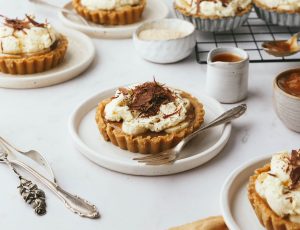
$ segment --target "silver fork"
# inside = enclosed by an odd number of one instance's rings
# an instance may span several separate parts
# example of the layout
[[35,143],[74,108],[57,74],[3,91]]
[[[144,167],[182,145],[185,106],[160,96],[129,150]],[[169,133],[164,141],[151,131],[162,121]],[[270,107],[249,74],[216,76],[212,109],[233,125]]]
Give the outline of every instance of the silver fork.
[[242,104],[229,110],[225,112],[214,120],[196,131],[185,138],[181,141],[174,147],[157,154],[154,154],[142,157],[135,158],[132,160],[136,160],[140,163],[144,163],[147,165],[156,165],[173,164],[179,157],[182,150],[189,141],[191,140],[201,132],[212,127],[214,127],[228,122],[239,117],[244,114],[247,109],[247,105],[246,104]]
[[[6,140],[2,137],[0,135],[0,142],[1,142],[5,145],[2,147],[5,147],[7,151],[13,150],[23,155],[24,155],[37,163],[42,166],[47,170],[50,175],[51,178],[50,179],[55,183],[56,183],[56,179],[53,171],[48,161],[44,158],[42,154],[35,150],[24,151],[20,150],[12,145]],[[11,149],[8,149],[9,148]]]

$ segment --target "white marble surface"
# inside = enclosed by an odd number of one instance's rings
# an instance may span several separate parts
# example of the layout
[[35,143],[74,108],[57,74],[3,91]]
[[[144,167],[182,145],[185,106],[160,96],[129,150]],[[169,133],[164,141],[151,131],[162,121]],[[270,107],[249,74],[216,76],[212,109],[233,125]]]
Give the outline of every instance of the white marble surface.
[[[89,161],[73,148],[67,129],[69,115],[79,102],[88,96],[110,87],[141,81],[151,80],[153,75],[161,82],[176,84],[202,91],[205,83],[205,65],[196,64],[194,56],[176,64],[166,65],[151,64],[139,58],[133,49],[132,40],[94,40],[98,54],[90,69],[74,80],[53,87],[31,90],[16,90],[0,89],[0,133],[17,145],[25,149],[34,148],[43,152],[51,163],[61,185],[68,190],[86,197],[97,205],[102,215],[102,219],[96,220],[83,219],[66,210],[63,205],[52,193],[48,192],[48,215],[38,218],[29,207],[24,204],[16,190],[18,179],[4,164],[0,168],[1,193],[0,200],[0,229],[10,230],[17,229],[103,229],[158,230],[192,221],[207,216],[220,214],[219,195],[223,181],[232,170],[250,158],[285,149],[299,148],[299,135],[285,128],[274,112],[272,105],[272,80],[279,72],[292,67],[297,67],[300,63],[260,64],[251,64],[250,73],[249,98],[245,101],[249,107],[248,113],[242,118],[234,122],[232,135],[228,144],[218,157],[201,167],[178,175],[159,177],[141,177],[124,175],[104,169]],[[1,14],[20,17],[24,13],[35,12],[35,8],[29,6],[25,0],[0,1]],[[48,17],[51,22],[59,23],[56,14],[39,10],[40,14]],[[171,8],[171,0],[166,0]],[[55,0],[57,4],[65,1]]]

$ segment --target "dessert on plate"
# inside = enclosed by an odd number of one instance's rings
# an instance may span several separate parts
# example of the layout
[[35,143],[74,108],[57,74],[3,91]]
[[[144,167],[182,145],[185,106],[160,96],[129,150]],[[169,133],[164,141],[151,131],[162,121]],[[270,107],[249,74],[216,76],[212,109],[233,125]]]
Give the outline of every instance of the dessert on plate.
[[257,13],[257,15],[268,23],[273,24],[277,24],[283,26],[299,26],[300,24],[300,1],[296,0],[253,0],[255,9]]
[[199,128],[204,119],[204,112],[203,105],[195,98],[186,92],[168,87],[159,83],[154,80],[153,82],[147,82],[142,84],[118,89],[113,97],[104,100],[99,103],[96,114],[96,121],[100,132],[106,141],[109,141],[122,149],[145,154],[154,154],[173,147],[185,137]]
[[35,20],[34,17],[26,15],[25,19],[11,19],[1,16],[3,19],[3,23],[0,27],[0,72],[17,75],[31,74],[42,72],[50,69],[60,64],[63,60],[67,49],[68,43],[67,38],[57,33],[49,23],[40,23]]
[[109,0],[72,0],[73,6],[77,13],[84,17],[84,18],[97,24],[110,25],[122,25],[131,24],[140,21],[143,12],[146,5],[146,0],[113,0],[115,1]]
[[252,0],[192,0],[174,0],[174,4],[175,10],[177,16],[191,22],[195,25],[198,30],[203,31],[209,31],[213,32],[220,31],[225,31],[235,29],[242,25],[247,19],[252,8]]
[[254,175],[250,177],[248,188],[248,197],[262,225],[267,229],[293,230],[300,229],[300,150],[294,150],[290,153],[284,151],[273,156],[270,163],[256,170]]

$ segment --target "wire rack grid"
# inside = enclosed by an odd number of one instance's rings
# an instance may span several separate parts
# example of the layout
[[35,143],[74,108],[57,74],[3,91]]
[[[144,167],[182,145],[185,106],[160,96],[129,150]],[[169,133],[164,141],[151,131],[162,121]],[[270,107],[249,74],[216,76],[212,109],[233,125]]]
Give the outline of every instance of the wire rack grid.
[[206,64],[207,56],[210,50],[217,47],[236,47],[241,48],[248,52],[250,60],[250,62],[254,63],[267,62],[291,62],[300,61],[300,53],[296,54],[292,56],[281,58],[272,56],[265,52],[262,48],[262,43],[266,41],[277,40],[284,40],[288,39],[295,33],[300,31],[300,27],[285,27],[274,25],[267,24],[266,22],[261,19],[257,17],[255,11],[252,11],[249,16],[248,20],[244,25],[237,29],[232,31],[223,32],[203,33],[198,34],[196,47],[195,49],[197,62],[201,64]]

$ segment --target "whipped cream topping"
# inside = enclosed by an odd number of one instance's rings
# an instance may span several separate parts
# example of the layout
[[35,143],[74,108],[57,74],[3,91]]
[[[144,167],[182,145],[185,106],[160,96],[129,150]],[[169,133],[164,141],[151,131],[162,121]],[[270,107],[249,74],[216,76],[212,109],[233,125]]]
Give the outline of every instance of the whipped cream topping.
[[217,0],[213,1],[209,0],[175,0],[175,4],[179,7],[186,10],[189,13],[195,15],[211,16],[226,17],[235,16],[237,12],[241,11],[247,7],[251,4],[252,0]]
[[[190,123],[185,121],[190,103],[188,99],[182,98],[179,91],[174,89],[168,88],[174,97],[174,100],[160,105],[157,112],[149,116],[141,116],[140,112],[135,110],[130,109],[128,102],[132,95],[124,93],[123,90],[118,90],[115,95],[111,102],[107,104],[104,111],[105,113],[105,119],[118,122],[122,121],[122,131],[127,134],[132,135],[136,135],[144,133],[149,130],[155,132],[166,131],[164,132],[170,133],[179,131],[187,127]],[[125,88],[129,90],[129,91],[135,88],[136,86]]]
[[281,217],[288,217],[291,222],[300,223],[300,192],[299,181],[300,173],[298,176],[297,168],[300,166],[291,165],[293,161],[297,164],[299,164],[300,156],[300,152],[294,151],[293,150],[293,154],[298,154],[293,160],[291,155],[287,152],[282,152],[277,154],[272,157],[271,162],[271,171],[263,173],[259,175],[256,181],[255,187],[258,194],[264,199],[265,199],[269,206],[275,213]]
[[300,1],[298,0],[259,0],[260,3],[268,7],[269,8],[277,10],[296,10],[300,9]]
[[81,4],[87,8],[91,10],[112,10],[120,8],[120,7],[138,5],[140,2],[140,0],[81,0]]
[[40,24],[36,22],[32,18],[27,17],[27,18],[22,20],[14,19],[4,19],[4,22],[2,26],[0,26],[0,55],[15,55],[33,53],[40,52],[50,48],[55,42],[59,36],[50,24]]

